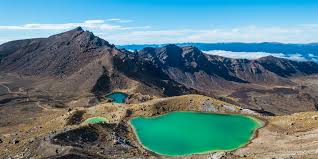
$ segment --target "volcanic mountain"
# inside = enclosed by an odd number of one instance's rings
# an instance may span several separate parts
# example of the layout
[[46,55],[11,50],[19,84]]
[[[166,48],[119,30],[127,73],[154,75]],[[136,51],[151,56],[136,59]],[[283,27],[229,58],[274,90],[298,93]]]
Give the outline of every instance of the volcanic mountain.
[[[169,79],[167,75],[151,72],[145,75],[153,78],[150,83],[155,85],[144,85],[141,79],[132,79],[126,76],[124,72],[118,71],[117,66],[126,61],[120,61],[122,57],[129,56],[130,52],[124,50],[120,50],[106,41],[100,38],[95,36],[90,31],[84,31],[81,27],[46,38],[32,39],[9,42],[0,46],[0,71],[4,73],[15,73],[22,76],[26,76],[35,79],[44,79],[39,82],[42,87],[51,92],[60,92],[73,95],[79,95],[92,92],[96,94],[110,92],[115,89],[127,89],[133,84],[141,87],[147,89],[154,86],[154,90],[159,90],[160,94],[177,95],[180,90],[188,90],[179,84]],[[132,68],[128,64],[125,68]],[[146,69],[151,69],[151,65]]]
[[113,45],[89,32],[79,27],[72,30],[45,38],[21,40],[9,42],[0,46],[0,71],[3,75],[14,74],[31,80],[32,86],[51,93],[75,96],[79,96],[92,93],[96,96],[100,96],[118,90],[127,90],[134,93],[149,94],[157,96],[171,96],[192,93],[198,93],[213,96],[220,92],[225,92],[252,85],[270,86],[275,85],[284,86],[293,84],[292,78],[305,76],[318,73],[318,64],[313,62],[299,62],[270,56],[254,60],[238,59],[234,59],[205,54],[195,47],[188,46],[182,47],[174,45],[169,45],[159,48],[154,48],[148,47],[139,51],[131,52],[124,49],[118,49]]

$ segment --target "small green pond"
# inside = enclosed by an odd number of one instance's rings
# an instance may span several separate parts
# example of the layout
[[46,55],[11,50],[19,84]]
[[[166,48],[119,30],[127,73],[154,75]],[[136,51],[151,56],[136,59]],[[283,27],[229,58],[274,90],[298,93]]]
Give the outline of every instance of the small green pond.
[[131,119],[130,123],[134,129],[140,143],[149,150],[159,154],[170,156],[175,156],[195,154],[221,150],[231,150],[236,149],[245,145],[251,140],[256,129],[260,128],[264,124],[260,121],[243,115],[236,115],[216,114],[193,112],[172,112],[167,114],[152,118],[138,117]]
[[86,119],[83,123],[87,124],[91,124],[100,123],[107,122],[107,119],[102,117],[94,117]]
[[128,96],[127,94],[119,92],[114,92],[116,93],[112,93],[106,96],[106,98],[108,98],[112,99],[114,103],[125,103],[125,101]]

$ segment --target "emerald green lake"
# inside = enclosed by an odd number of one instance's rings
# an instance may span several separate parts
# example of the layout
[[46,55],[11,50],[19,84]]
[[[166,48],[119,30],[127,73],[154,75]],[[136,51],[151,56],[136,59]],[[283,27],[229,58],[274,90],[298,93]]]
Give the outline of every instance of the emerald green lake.
[[125,103],[125,101],[128,96],[127,94],[119,92],[114,92],[116,93],[112,93],[106,96],[106,98],[108,98],[112,99],[114,103]]
[[170,156],[188,155],[222,150],[232,150],[243,146],[251,140],[256,129],[260,128],[263,124],[259,121],[257,121],[252,118],[242,115],[213,114],[196,112],[172,112],[167,114],[152,118],[138,117],[131,119],[130,122],[135,131],[136,134],[139,141],[145,148],[158,154]]
[[91,124],[98,123],[107,122],[107,119],[102,117],[95,117],[87,119],[83,122],[85,123],[89,123]]

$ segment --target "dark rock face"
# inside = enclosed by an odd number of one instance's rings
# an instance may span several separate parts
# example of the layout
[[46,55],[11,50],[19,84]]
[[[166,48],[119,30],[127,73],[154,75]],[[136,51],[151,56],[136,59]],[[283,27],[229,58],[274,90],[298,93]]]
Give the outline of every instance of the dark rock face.
[[98,123],[100,124],[92,124],[75,128],[74,129],[66,130],[59,132],[54,136],[50,137],[49,144],[50,146],[54,145],[58,145],[70,149],[67,151],[60,151],[64,149],[62,148],[56,149],[56,155],[49,157],[50,158],[113,158],[131,158],[136,157],[136,154],[140,155],[135,144],[135,142],[131,143],[128,127],[127,123],[121,122],[117,124]]
[[108,92],[110,92],[111,88],[110,82],[111,84],[111,77],[110,79],[109,74],[106,68],[104,66],[103,68],[103,74],[99,77],[91,91],[96,94],[98,94],[102,96]]
[[67,120],[67,123],[65,124],[70,125],[79,125],[82,121],[83,116],[85,113],[85,111],[81,110],[77,110],[71,114]]
[[140,66],[144,74],[145,72],[144,68],[151,68],[149,72],[158,75],[167,76],[174,81],[180,83],[188,88],[192,88],[206,93],[210,89],[221,88],[219,87],[227,88],[233,86],[233,82],[237,84],[250,83],[273,84],[286,84],[290,82],[288,77],[318,73],[318,64],[311,62],[299,62],[272,57],[267,57],[256,60],[236,59],[225,58],[220,56],[208,55],[203,53],[195,47],[179,47],[175,45],[168,45],[161,48],[145,48],[141,50],[133,56],[125,60],[136,61],[134,65]]
[[263,67],[275,73],[280,76],[285,77],[293,76],[294,75],[308,75],[316,73],[318,73],[318,67],[317,63],[311,62],[298,62],[280,58],[278,58],[271,56],[267,56],[269,57],[260,58],[258,61]]
[[85,127],[77,129],[67,131],[63,133],[61,133],[55,136],[52,140],[53,143],[55,144],[67,146],[70,145],[68,146],[82,147],[86,145],[95,145],[99,137],[99,135],[96,131],[95,129],[88,127]]
[[192,47],[184,47],[182,48],[175,45],[168,45],[162,48],[152,49],[145,49],[138,52],[143,59],[152,63],[163,69],[175,68],[183,72],[189,72],[191,73],[203,71],[209,74],[213,74],[226,79],[227,80],[239,82],[243,82],[245,81],[231,75],[229,71],[222,63],[223,62],[217,61],[211,62],[201,51],[196,48]]
[[156,89],[162,90],[164,95],[171,96],[179,95],[187,93],[194,92],[194,90],[187,88],[184,86],[173,80],[166,74],[162,68],[162,67],[166,67],[159,64],[160,63],[156,64],[138,57],[138,53],[134,55],[126,54],[126,56],[117,58],[114,59],[114,67],[119,71],[126,75],[126,76],[130,78],[138,81]]

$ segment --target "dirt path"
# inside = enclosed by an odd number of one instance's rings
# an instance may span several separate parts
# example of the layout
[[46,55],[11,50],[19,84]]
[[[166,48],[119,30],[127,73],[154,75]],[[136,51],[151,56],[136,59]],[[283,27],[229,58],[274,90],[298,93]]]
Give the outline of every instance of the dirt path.
[[12,93],[9,87],[8,87],[2,83],[0,83],[0,86],[6,89],[7,91],[7,93]]
[[43,105],[41,105],[41,104],[39,101],[35,103],[37,106],[41,108],[45,111],[64,111],[61,109],[56,109],[49,107],[47,107]]

